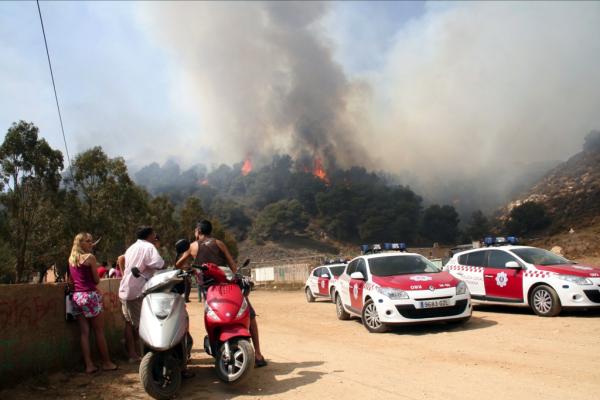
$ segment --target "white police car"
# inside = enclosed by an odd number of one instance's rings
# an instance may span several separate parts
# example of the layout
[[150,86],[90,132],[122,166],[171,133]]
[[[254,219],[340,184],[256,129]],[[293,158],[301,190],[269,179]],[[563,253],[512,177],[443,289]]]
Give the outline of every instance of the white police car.
[[343,321],[353,316],[362,317],[363,325],[371,332],[385,332],[389,325],[443,321],[466,322],[472,315],[472,306],[467,285],[448,273],[443,271],[424,257],[418,254],[404,252],[406,248],[405,244],[387,243],[383,245],[361,246],[364,254],[353,259],[339,278],[335,286],[335,298],[337,317]]
[[549,251],[533,247],[516,245],[517,241],[515,237],[501,238],[485,238],[487,247],[461,252],[454,255],[443,268],[468,285],[473,300],[482,303],[504,304],[531,307],[537,315],[549,317],[558,315],[562,308],[575,307],[600,307],[600,268],[579,265]]
[[335,283],[337,279],[345,269],[346,263],[342,260],[335,261],[331,260],[328,264],[317,267],[312,270],[305,284],[305,294],[308,302],[314,302],[316,298],[322,298],[333,299],[333,292]]

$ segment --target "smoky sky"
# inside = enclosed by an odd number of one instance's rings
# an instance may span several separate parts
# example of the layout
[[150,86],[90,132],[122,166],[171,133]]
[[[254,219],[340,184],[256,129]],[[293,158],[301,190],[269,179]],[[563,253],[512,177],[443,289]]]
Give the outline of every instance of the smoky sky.
[[[333,42],[323,22],[332,11],[329,3],[252,2],[147,3],[140,7],[139,18],[146,30],[169,52],[175,72],[173,95],[195,119],[199,131],[194,146],[210,149],[214,161],[234,163],[248,156],[256,160],[269,159],[273,153],[310,154],[335,160],[341,166],[360,165],[408,176],[425,188],[428,182],[448,182],[458,179],[486,180],[485,175],[493,177],[492,190],[500,190],[513,174],[525,173],[529,165],[552,160],[563,160],[580,150],[585,134],[600,127],[600,3],[592,2],[476,2],[427,4],[424,13],[403,24],[386,41],[391,42],[377,67],[361,73],[346,70],[341,59],[336,58],[336,48],[352,44]],[[494,177],[495,170],[505,175]]]
[[142,18],[163,44],[169,48],[179,67],[182,98],[188,110],[196,113],[202,132],[198,138],[200,143],[213,149],[215,158],[232,162],[248,157],[255,159],[268,158],[275,152],[288,152],[295,155],[307,153],[349,165],[356,154],[355,131],[348,113],[348,99],[361,85],[348,79],[341,65],[333,60],[331,46],[318,23],[328,10],[326,4],[314,2],[296,3],[252,2],[213,3],[199,2],[170,5],[151,3],[144,10]]

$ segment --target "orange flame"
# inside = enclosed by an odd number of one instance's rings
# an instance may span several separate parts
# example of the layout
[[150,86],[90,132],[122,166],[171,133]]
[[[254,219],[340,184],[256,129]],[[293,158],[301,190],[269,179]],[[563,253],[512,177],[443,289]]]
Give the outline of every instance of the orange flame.
[[208,179],[205,179],[199,182],[201,186],[202,185],[204,186],[208,185],[209,181],[208,183]]
[[241,172],[243,176],[245,176],[249,174],[252,170],[252,163],[250,159],[248,157],[244,162],[243,167],[242,165]]
[[321,180],[327,184],[331,183],[330,182],[328,177],[327,176],[326,172],[323,167],[322,162],[320,158],[316,157],[314,160],[314,162],[313,175]]

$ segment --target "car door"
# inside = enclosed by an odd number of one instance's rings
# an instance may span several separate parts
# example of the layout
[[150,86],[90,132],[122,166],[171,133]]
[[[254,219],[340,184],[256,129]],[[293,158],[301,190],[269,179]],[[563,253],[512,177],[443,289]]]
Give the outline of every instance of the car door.
[[343,297],[344,303],[347,307],[352,307],[353,286],[352,282],[355,280],[350,279],[350,275],[354,272],[356,272],[356,267],[358,262],[358,258],[349,263],[344,274],[339,278],[344,280],[340,282],[344,286],[340,288],[343,293]]
[[484,277],[486,296],[488,300],[515,302],[523,302],[523,268],[506,268],[506,263],[510,261],[514,261],[522,267],[522,263],[513,256],[507,252],[499,249],[490,249],[486,251],[486,264],[484,270]]
[[319,267],[320,268],[316,268],[313,270],[309,279],[309,284],[311,292],[315,295],[319,293],[318,283],[319,271],[322,269]]
[[364,259],[361,258],[357,260],[356,268],[356,272],[360,272],[363,274],[364,280],[354,279],[350,279],[350,303],[352,308],[358,312],[362,312],[363,302],[363,293],[364,285],[368,276],[367,273],[366,263]]
[[459,265],[452,267],[451,273],[459,279],[466,283],[472,296],[475,298],[483,298],[485,295],[485,289],[483,273],[484,271],[485,250],[480,250],[459,255],[458,260]]
[[[329,269],[326,267],[322,267],[319,272],[318,281],[318,291],[320,295],[325,296],[329,296],[329,283],[331,275]],[[323,277],[323,275],[327,275],[328,277],[327,278]]]

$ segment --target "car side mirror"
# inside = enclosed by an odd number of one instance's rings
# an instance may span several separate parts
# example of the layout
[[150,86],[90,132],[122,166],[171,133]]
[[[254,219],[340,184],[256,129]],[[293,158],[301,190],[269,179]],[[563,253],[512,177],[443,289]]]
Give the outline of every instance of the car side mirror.
[[507,263],[506,261],[505,267],[511,269],[519,269],[522,267],[515,261],[508,261]]
[[331,279],[329,278],[331,277],[327,274],[321,274],[321,278]]
[[140,271],[137,267],[133,267],[131,270],[133,276],[137,278],[139,278],[141,275]]
[[365,278],[362,273],[363,272],[355,271],[357,272],[353,272],[350,276],[351,279],[360,280],[365,280]]

